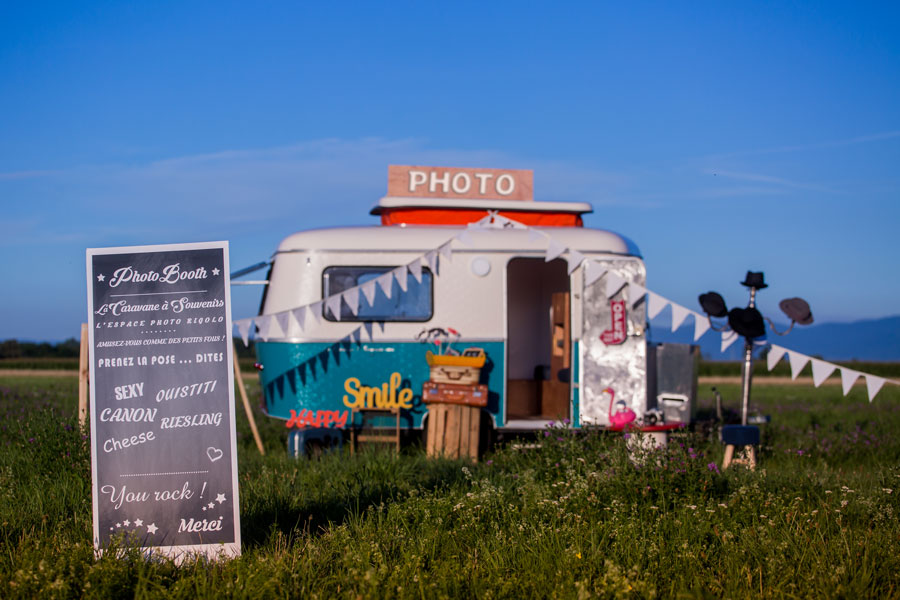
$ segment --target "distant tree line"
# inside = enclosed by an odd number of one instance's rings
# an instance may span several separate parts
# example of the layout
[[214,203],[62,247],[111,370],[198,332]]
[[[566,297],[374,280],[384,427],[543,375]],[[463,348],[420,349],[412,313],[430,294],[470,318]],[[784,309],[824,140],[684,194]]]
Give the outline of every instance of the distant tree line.
[[10,339],[0,342],[0,359],[15,358],[78,358],[80,351],[80,342],[74,338],[70,338],[64,341],[54,344],[47,342],[33,342]]

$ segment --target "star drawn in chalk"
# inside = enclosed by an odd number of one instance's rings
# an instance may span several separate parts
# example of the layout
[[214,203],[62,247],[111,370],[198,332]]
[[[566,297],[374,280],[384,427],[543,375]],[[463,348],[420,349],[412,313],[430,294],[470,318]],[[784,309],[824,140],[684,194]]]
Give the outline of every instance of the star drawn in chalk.
[[217,268],[213,268],[212,273],[214,276],[218,276],[220,272],[221,271]]
[[155,526],[155,523],[151,523],[151,524],[147,526],[147,529],[148,533],[155,534],[159,527]]
[[121,525],[123,525],[119,522],[118,521],[115,525],[116,528],[121,528]]
[[123,521],[123,525],[126,527],[130,526],[131,524],[130,520],[125,519],[127,520]]
[[134,525],[137,527],[139,527],[143,525],[143,521],[141,519],[137,519],[134,521]]
[[218,494],[215,500],[217,503],[221,504],[227,501],[226,500],[225,494]]
[[215,508],[215,504],[212,502],[211,502],[207,504],[208,508],[211,509]]
[[110,527],[110,529],[109,527],[110,531],[114,531],[114,527]]
[[105,280],[105,276],[103,274],[99,274],[97,277],[98,282],[102,282]]

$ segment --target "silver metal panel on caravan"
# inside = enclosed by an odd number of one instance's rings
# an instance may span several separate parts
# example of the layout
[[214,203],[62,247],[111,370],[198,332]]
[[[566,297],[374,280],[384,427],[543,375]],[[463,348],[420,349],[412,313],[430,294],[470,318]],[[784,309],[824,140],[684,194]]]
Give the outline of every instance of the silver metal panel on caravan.
[[[633,307],[627,286],[608,298],[606,287],[609,273],[614,273],[627,282],[645,285],[646,273],[643,262],[638,259],[612,259],[608,261],[598,261],[598,266],[609,271],[606,276],[584,287],[583,312],[583,328],[581,349],[582,361],[582,380],[580,386],[580,411],[582,424],[607,425],[610,399],[604,392],[608,387],[612,389],[615,401],[623,400],[639,417],[646,411],[646,300],[641,300]],[[612,302],[625,300],[625,339],[619,343],[604,343],[603,336],[613,325]]]

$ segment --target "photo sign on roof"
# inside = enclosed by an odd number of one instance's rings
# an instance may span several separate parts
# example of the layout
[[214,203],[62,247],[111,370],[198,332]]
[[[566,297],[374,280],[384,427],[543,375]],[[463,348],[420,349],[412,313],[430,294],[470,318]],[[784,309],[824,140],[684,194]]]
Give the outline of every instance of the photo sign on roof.
[[462,168],[390,165],[388,175],[388,196],[394,197],[479,199],[495,199],[528,201],[533,200],[533,170],[521,170],[474,168]]
[[240,537],[233,382],[228,247],[226,241],[197,244],[87,249],[88,303],[90,340],[90,401],[94,546],[100,552],[114,542],[141,547],[178,559],[186,555],[229,556],[240,554]]

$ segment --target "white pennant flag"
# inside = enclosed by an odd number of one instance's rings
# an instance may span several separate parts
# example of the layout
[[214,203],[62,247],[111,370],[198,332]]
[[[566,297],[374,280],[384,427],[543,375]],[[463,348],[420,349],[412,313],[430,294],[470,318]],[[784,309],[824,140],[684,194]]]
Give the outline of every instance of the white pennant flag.
[[305,328],[306,314],[307,308],[304,306],[296,308],[290,311],[294,321],[296,325],[301,333]]
[[814,386],[818,387],[832,374],[836,367],[836,365],[815,358],[811,358],[812,371]]
[[647,293],[647,289],[645,287],[635,283],[629,283],[629,297],[631,305],[633,306],[643,300]]
[[655,318],[668,304],[668,300],[651,291],[648,291],[648,310],[647,314],[649,319]]
[[268,329],[267,334],[268,338],[275,338],[284,337],[284,333],[281,329],[277,314],[273,314],[269,316]]
[[558,243],[554,239],[550,238],[548,246],[545,257],[545,262],[549,262],[557,258],[565,252],[566,247]]
[[376,293],[376,283],[374,279],[372,279],[364,283],[360,286],[369,305],[370,306],[374,306],[375,297]]
[[471,223],[469,228],[465,229],[460,232],[455,238],[461,243],[469,246],[473,245],[473,241],[470,233]]
[[397,268],[393,270],[394,277],[397,281],[400,288],[404,293],[407,292],[408,286],[407,282],[408,278],[408,273],[407,268],[405,265]]
[[321,318],[324,313],[323,308],[325,302],[320,300],[308,306],[307,315],[312,315],[314,322],[317,324],[321,322]]
[[418,283],[421,283],[422,278],[421,275],[421,271],[422,267],[421,258],[417,258],[406,266]]
[[585,279],[584,283],[585,287],[590,286],[600,278],[607,272],[599,263],[588,261],[585,265]]
[[672,325],[671,329],[673,333],[680,327],[684,320],[692,311],[676,303],[672,303]]
[[779,361],[782,359],[786,352],[786,348],[773,344],[772,344],[768,353],[767,354],[767,366],[769,371],[772,371]]
[[275,318],[278,325],[281,330],[281,337],[291,337],[290,326],[290,311],[285,311],[283,312],[276,313]]
[[792,379],[796,379],[799,374],[808,362],[810,357],[797,352],[788,350],[787,352],[791,368],[792,375]]
[[363,323],[363,327],[365,330],[367,334],[370,341],[374,341],[373,334],[373,324],[371,321],[367,321]]
[[437,266],[438,256],[436,251],[432,250],[425,254],[424,258],[433,273],[437,273]]
[[844,397],[848,394],[856,381],[863,373],[844,367],[840,367],[842,386]]
[[869,401],[872,402],[875,396],[884,384],[886,380],[883,378],[868,374],[864,375],[866,381],[868,393]]
[[336,294],[328,297],[325,301],[326,306],[336,320],[340,321],[341,317],[340,315],[341,301],[341,294]]
[[528,233],[528,241],[532,243],[539,241],[543,239],[549,239],[548,235],[540,231],[533,228],[529,228]]
[[378,277],[375,280],[381,288],[387,298],[390,300],[393,281],[393,274],[389,271]]
[[617,274],[611,271],[608,271],[606,277],[606,297],[611,298],[619,292],[626,283],[626,280]]
[[249,346],[249,332],[251,327],[253,323],[253,319],[243,319],[233,322],[237,328],[243,342],[245,346]]
[[452,261],[452,254],[451,241],[448,241],[439,247],[438,250],[441,256],[445,258],[450,262]]
[[568,273],[571,275],[582,263],[586,257],[581,253],[576,250],[570,250],[566,258],[568,265]]
[[270,333],[271,324],[273,320],[271,316],[267,315],[262,315],[255,318],[260,338],[264,341],[268,341]]
[[722,332],[720,352],[725,352],[725,350],[737,340],[739,336],[736,332],[730,330]]
[[357,285],[344,291],[342,294],[344,300],[348,306],[351,312],[355,317],[358,313],[360,288]]
[[696,342],[698,340],[709,330],[710,326],[709,321],[706,316],[692,311],[694,318],[694,336],[693,340]]

